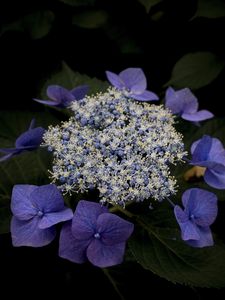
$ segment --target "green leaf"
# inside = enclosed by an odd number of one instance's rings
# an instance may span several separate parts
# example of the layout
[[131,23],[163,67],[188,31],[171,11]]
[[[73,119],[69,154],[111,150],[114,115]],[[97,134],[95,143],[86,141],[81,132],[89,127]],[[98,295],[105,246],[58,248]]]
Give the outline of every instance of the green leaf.
[[125,300],[125,299],[121,292],[120,291],[121,282],[120,282],[115,278],[117,274],[115,276],[115,273],[120,273],[116,270],[118,270],[118,268],[113,268],[107,269],[106,268],[102,269],[102,270],[104,274],[111,284],[117,294],[121,300]]
[[59,1],[72,6],[81,6],[94,5],[95,1],[96,0],[59,0]]
[[24,32],[29,34],[32,39],[39,39],[47,35],[49,32],[52,26],[55,17],[54,16],[53,12],[49,11],[37,11],[37,12],[30,14],[27,15],[19,20],[14,22],[10,24],[5,25],[2,30],[1,33],[2,34],[5,32],[13,30],[20,31]]
[[177,88],[181,88],[188,87],[192,89],[197,89],[202,87],[212,82],[219,74],[223,69],[225,65],[225,61],[220,59],[212,53],[208,52],[198,52],[194,53],[190,53],[183,56],[175,65],[173,69],[171,78],[164,86],[172,85]]
[[68,89],[71,89],[79,85],[81,85],[85,84],[89,85],[90,89],[89,94],[96,93],[96,92],[103,91],[107,89],[109,85],[106,81],[102,81],[96,78],[90,78],[89,76],[75,72],[65,63],[62,63],[62,68],[51,76],[45,83],[42,89],[40,97],[43,99],[47,98],[46,97],[46,90],[49,85],[53,84],[60,85]]
[[202,248],[203,249],[188,247],[180,238],[180,231],[175,223],[175,218],[171,219],[173,216],[173,211],[167,207],[167,210],[155,210],[147,216],[139,218],[138,221],[139,226],[137,226],[134,234],[129,243],[132,251],[136,259],[143,267],[164,278],[175,283],[185,284],[193,286],[204,287],[213,287],[217,288],[225,286],[225,245],[218,243],[212,247]]
[[95,29],[100,27],[106,23],[108,18],[108,14],[103,10],[91,10],[93,11],[88,11],[73,15],[72,22],[73,24],[83,28],[91,29]]
[[224,17],[225,15],[225,4],[223,0],[198,0],[198,4],[196,13],[194,17],[200,17],[213,18],[217,18]]
[[[51,156],[47,151],[48,150],[42,148],[31,152],[25,152],[6,161],[0,163],[0,233],[9,232],[9,222],[11,217],[10,208],[10,201],[12,188],[16,184],[29,184],[40,185],[49,183],[48,174],[48,169],[50,168]],[[0,146],[1,148],[14,146],[15,139],[23,132],[27,130],[30,122],[33,117],[35,117],[37,121],[37,126],[42,126],[47,129],[47,124],[56,124],[57,120],[54,116],[47,113],[39,113],[32,114],[29,112],[0,112]]]
[[149,13],[150,9],[154,6],[162,1],[163,0],[138,0],[145,8],[147,13]]

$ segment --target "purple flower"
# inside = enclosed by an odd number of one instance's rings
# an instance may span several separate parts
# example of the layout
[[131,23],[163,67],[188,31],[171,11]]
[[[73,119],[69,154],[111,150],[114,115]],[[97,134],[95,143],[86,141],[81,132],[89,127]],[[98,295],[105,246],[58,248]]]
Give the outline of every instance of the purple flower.
[[8,159],[13,156],[21,153],[25,151],[31,151],[37,148],[38,148],[42,141],[42,137],[45,131],[45,129],[41,127],[38,127],[34,128],[35,121],[34,118],[31,122],[29,129],[23,133],[16,139],[15,146],[14,148],[0,148],[0,152],[2,152],[6,154],[0,158],[0,162]]
[[207,168],[204,174],[204,179],[208,185],[218,189],[225,189],[225,150],[221,142],[217,138],[213,138],[205,134],[202,138],[194,142],[191,147],[192,159],[190,164]]
[[72,101],[79,100],[83,98],[84,98],[88,91],[89,87],[86,85],[82,85],[75,88],[71,90],[70,91],[58,85],[49,85],[47,89],[47,96],[52,100],[48,100],[32,99],[40,103],[61,108],[64,108],[68,106]]
[[147,83],[145,75],[142,69],[138,68],[128,68],[118,74],[120,75],[118,75],[109,71],[106,71],[106,76],[110,83],[118,89],[126,92],[125,95],[127,95],[132,98],[136,100],[143,101],[148,101],[157,100],[159,99],[157,95],[150,91],[146,90],[147,86]]
[[185,191],[182,196],[182,201],[184,208],[184,210],[178,205],[175,206],[174,211],[176,218],[181,230],[182,235],[182,239],[187,242],[190,246],[197,247],[202,248],[200,247],[211,246],[214,244],[212,234],[209,226],[215,221],[217,214],[218,209],[217,206],[217,199],[216,195],[210,192],[197,188],[193,188]]
[[64,201],[62,195],[54,184],[49,184],[41,186],[27,185],[15,185],[13,189],[12,195],[11,208],[13,215],[11,222],[11,233],[13,246],[26,246],[39,247],[47,245],[55,238],[56,232],[54,225],[60,222],[72,219],[73,215],[72,210],[64,206]]
[[190,90],[189,88],[185,88],[177,91],[170,87],[166,90],[165,102],[165,106],[171,110],[173,114],[178,114],[184,119],[190,121],[197,122],[212,118],[214,115],[210,112],[207,110],[202,110],[198,111],[199,104],[197,99]]
[[107,208],[97,203],[81,200],[77,206],[72,222],[68,222],[63,226],[60,237],[59,256],[76,263],[84,263],[87,259],[94,265],[100,267],[107,267],[119,264],[122,262],[125,249],[126,240],[129,238],[133,231],[133,224],[124,220],[116,215],[109,213]]

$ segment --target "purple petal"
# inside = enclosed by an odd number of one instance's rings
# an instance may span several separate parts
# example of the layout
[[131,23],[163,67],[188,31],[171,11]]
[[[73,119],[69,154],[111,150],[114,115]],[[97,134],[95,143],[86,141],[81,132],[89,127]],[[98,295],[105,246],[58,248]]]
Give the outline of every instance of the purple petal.
[[[207,135],[204,135],[199,142],[199,143],[194,142],[194,143],[191,148],[192,156],[193,157],[192,160],[193,162],[200,161],[206,161],[208,158],[209,153],[212,146],[212,142],[213,142],[211,137]],[[193,150],[194,148],[194,152],[192,152]]]
[[198,108],[198,103],[197,99],[191,92],[188,88],[185,88],[178,91],[173,91],[175,90],[170,87],[169,87],[166,92],[166,98],[165,96],[166,102],[166,107],[168,108],[175,114],[183,113],[188,114],[193,114],[197,112]]
[[174,213],[181,230],[182,239],[186,241],[187,240],[194,239],[192,240],[197,240],[199,239],[199,235],[196,229],[197,226],[191,221],[189,221],[187,216],[185,212],[178,206],[176,205],[174,208]]
[[187,114],[189,113],[184,113],[180,116],[184,119],[190,121],[196,122],[201,121],[212,118],[215,116],[210,112],[206,110],[200,110],[195,113]]
[[170,109],[171,110],[173,114],[177,114],[181,113],[183,108],[183,104],[181,100],[180,102],[178,98],[177,100],[177,95],[175,91],[172,87],[168,87],[166,91],[165,100],[165,107]]
[[110,246],[108,245],[104,245],[100,240],[96,239],[94,239],[90,244],[87,249],[87,256],[90,262],[94,265],[98,267],[103,268],[113,266],[122,263],[125,250],[125,242]]
[[16,153],[10,153],[1,157],[0,158],[0,162],[4,161],[10,158],[15,154],[18,152],[14,152]]
[[14,153],[18,151],[16,148],[0,148],[0,152],[7,153],[7,154]]
[[21,220],[28,220],[32,218],[36,215],[37,211],[36,207],[34,206],[33,205],[31,197],[30,198],[31,193],[36,191],[37,190],[37,186],[33,185],[28,185],[25,184],[21,185],[16,185],[13,187],[11,203],[11,209],[14,216]]
[[51,106],[59,106],[60,104],[60,102],[59,101],[51,100],[42,100],[34,98],[33,99],[33,100],[39,103]]
[[43,135],[45,131],[45,129],[41,127],[38,127],[27,131],[23,133],[16,139],[16,144],[15,142],[16,148],[27,147],[32,147],[33,149],[38,147],[41,144]]
[[177,101],[181,101],[182,103],[182,111],[187,114],[193,114],[197,112],[198,108],[198,101],[197,99],[190,90],[189,88],[186,88],[179,90],[174,93],[176,93]]
[[81,240],[85,240],[91,238],[94,234],[96,232],[97,220],[100,215],[108,212],[108,209],[98,203],[90,202],[91,201],[80,200],[76,208],[72,222],[72,230],[73,236],[77,239]]
[[191,161],[190,165],[199,166],[204,167],[208,169],[213,169],[211,170],[215,169],[220,170],[222,174],[224,171],[224,165],[221,164],[213,161],[199,161],[193,162]]
[[208,246],[213,246],[214,244],[212,235],[211,231],[209,227],[198,227],[198,230],[197,228],[200,237],[199,240],[191,240],[187,241],[187,245],[188,244],[193,247],[197,247],[200,248]]
[[64,88],[60,86],[56,85],[52,85],[47,88],[47,94],[49,98],[58,102],[58,104],[65,106],[69,105],[70,103],[71,102],[75,100],[75,98],[71,92]]
[[205,171],[204,178],[205,182],[209,185],[215,188],[220,189],[225,189],[225,166],[223,165],[218,165],[212,169],[208,169]]
[[79,86],[71,90],[70,93],[74,96],[75,100],[79,100],[84,98],[88,92],[89,88],[89,86],[87,85],[81,85],[83,86]]
[[158,96],[152,92],[151,91],[147,91],[147,90],[145,91],[141,94],[136,94],[132,93],[131,92],[130,97],[136,100],[143,101],[148,101],[159,100]]
[[224,165],[225,167],[225,152],[224,148],[221,152],[217,152],[213,153],[212,148],[209,153],[208,160],[210,159],[216,163],[220,165]]
[[133,224],[123,219],[118,216],[111,213],[104,213],[99,216],[97,220],[97,225],[96,229],[99,234],[100,234],[102,242],[107,245],[112,245],[120,243],[125,241],[129,238],[132,233],[134,228]]
[[46,245],[48,244],[55,238],[56,234],[55,228],[43,229],[39,229],[38,226],[39,219],[38,217],[34,217],[34,218],[28,221],[22,221],[16,218],[17,217],[12,217],[11,224],[11,228],[12,242],[13,246],[17,247],[22,246],[41,247]]
[[59,244],[59,256],[61,257],[69,260],[76,263],[83,263],[87,260],[86,255],[86,250],[90,242],[90,240],[76,240],[72,234],[71,227],[71,223],[73,222],[66,222],[68,223],[64,224],[61,230]]
[[217,199],[216,195],[208,191],[197,188],[193,188],[184,192],[183,197],[185,200],[182,199],[186,212],[193,216],[193,222],[200,226],[205,227],[211,225],[215,220],[218,212],[217,203]]
[[121,78],[124,83],[126,88],[134,94],[140,94],[144,92],[146,90],[147,84],[145,75],[142,69],[138,68],[128,68],[119,73],[119,77]]
[[34,129],[35,127],[35,125],[36,121],[34,117],[31,121],[30,125],[29,126],[28,130]]
[[180,223],[184,223],[188,221],[189,219],[189,217],[188,216],[180,206],[176,205],[174,208],[174,213],[176,218],[179,224]]
[[209,159],[218,163],[225,165],[225,150],[223,146],[223,145],[220,140],[216,138],[212,138],[212,146],[209,153],[208,159]]
[[112,72],[108,71],[106,71],[106,75],[109,82],[115,87],[120,90],[124,88],[125,88],[125,84],[124,83],[118,75]]
[[55,184],[47,184],[49,185],[38,186],[36,190],[31,193],[30,197],[32,201],[33,205],[35,205],[36,206],[38,210],[42,211],[44,213],[48,213],[59,212],[65,209],[64,202],[61,192],[58,189]]
[[67,208],[65,208],[65,209],[58,212],[48,213],[44,215],[43,216],[40,220],[38,225],[40,229],[43,229],[48,228],[58,223],[70,220],[73,218],[73,213],[71,209]]
[[[221,155],[225,156],[225,150],[222,143],[221,143],[219,139],[208,136],[208,137],[212,139],[212,144],[210,149],[209,154],[210,159],[217,162],[221,162],[216,160],[215,159],[215,155],[221,154]],[[191,153],[193,154],[197,146],[206,135],[205,134],[202,138],[194,142],[191,147]],[[225,161],[224,159],[224,163],[225,165]]]

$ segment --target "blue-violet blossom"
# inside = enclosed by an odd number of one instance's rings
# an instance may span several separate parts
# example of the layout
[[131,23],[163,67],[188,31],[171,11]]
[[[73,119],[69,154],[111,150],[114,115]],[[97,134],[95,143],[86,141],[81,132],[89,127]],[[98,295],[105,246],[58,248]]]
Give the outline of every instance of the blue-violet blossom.
[[72,222],[68,222],[63,226],[60,237],[59,250],[59,256],[76,263],[84,263],[87,259],[94,265],[103,268],[119,264],[122,262],[125,250],[126,240],[129,238],[133,231],[134,225],[131,223],[111,213],[109,213],[107,208],[97,203],[81,200],[77,206]]
[[170,174],[170,165],[182,161],[186,153],[182,139],[182,135],[174,129],[174,117],[168,109],[164,109],[161,105],[157,105],[136,101],[125,96],[122,92],[110,86],[106,92],[84,98],[79,101],[74,101],[71,106],[74,116],[59,126],[50,126],[43,137],[45,146],[52,152],[54,157],[52,170],[50,172],[52,180],[64,193],[83,192],[94,189],[98,189],[101,203],[107,202],[124,206],[127,202],[134,201],[139,202],[150,198],[160,201],[176,193],[176,179]]
[[34,128],[35,121],[33,118],[30,125],[28,130],[23,133],[16,139],[15,146],[14,148],[0,148],[0,152],[2,152],[6,154],[0,158],[0,162],[8,159],[15,155],[19,154],[25,151],[31,151],[39,147],[40,143],[41,145],[43,135],[45,131],[45,129],[41,127],[38,127]]
[[109,71],[106,71],[106,75],[110,83],[119,90],[123,91],[125,95],[126,95],[136,100],[142,101],[146,101],[159,100],[158,96],[154,93],[150,91],[146,90],[147,86],[147,83],[145,75],[142,69],[138,68],[128,68],[120,72],[119,75]]
[[69,106],[71,103],[73,101],[82,99],[87,93],[89,88],[90,87],[86,85],[82,85],[75,88],[71,90],[68,90],[61,86],[57,85],[49,85],[47,89],[47,96],[52,100],[48,100],[32,99],[42,104],[46,104],[50,106],[54,106],[59,108],[63,108]]
[[181,229],[182,235],[182,239],[187,242],[190,246],[195,247],[202,247],[211,246],[214,244],[212,234],[209,226],[215,221],[217,214],[218,209],[217,206],[217,199],[216,195],[212,193],[202,189],[197,188],[193,188],[185,191],[182,196],[182,201],[184,208],[184,210],[178,205],[175,206],[174,211],[177,221]]
[[190,164],[207,168],[206,169],[204,175],[204,179],[206,183],[215,188],[220,189],[225,189],[225,150],[222,144],[219,139],[211,137],[205,134],[202,138],[194,142],[191,147],[192,159]]
[[192,93],[189,88],[185,88],[177,91],[170,87],[166,90],[165,102],[165,106],[170,109],[172,113],[180,115],[183,119],[194,122],[197,122],[212,118],[214,115],[210,112],[207,110],[202,110],[198,111],[198,106],[199,106],[197,98]]
[[25,184],[23,185],[15,185],[12,193],[11,208],[13,215],[11,223],[11,233],[13,246],[24,246],[41,247],[47,245],[55,238],[56,232],[54,225],[60,222],[72,219],[73,215],[72,210],[64,206],[64,201],[60,192],[54,184],[50,184],[41,186],[29,185]]

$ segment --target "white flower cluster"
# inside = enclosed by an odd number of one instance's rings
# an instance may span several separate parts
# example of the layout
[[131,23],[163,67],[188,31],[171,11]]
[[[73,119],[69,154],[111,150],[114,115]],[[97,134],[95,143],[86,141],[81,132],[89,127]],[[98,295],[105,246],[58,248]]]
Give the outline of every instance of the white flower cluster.
[[101,201],[124,206],[129,201],[141,201],[150,198],[160,201],[176,192],[176,179],[170,175],[170,165],[182,160],[186,154],[182,140],[182,135],[173,128],[174,119],[171,113],[161,105],[155,105],[143,102],[138,102],[123,95],[123,93],[111,87],[104,93],[100,93],[94,96],[88,96],[79,101],[74,101],[71,107],[75,115],[67,122],[62,123],[61,126],[50,127],[44,136],[44,145],[48,147],[49,151],[53,151],[54,158],[52,171],[50,171],[52,180],[56,183],[63,192],[85,192],[91,189],[98,189]]

